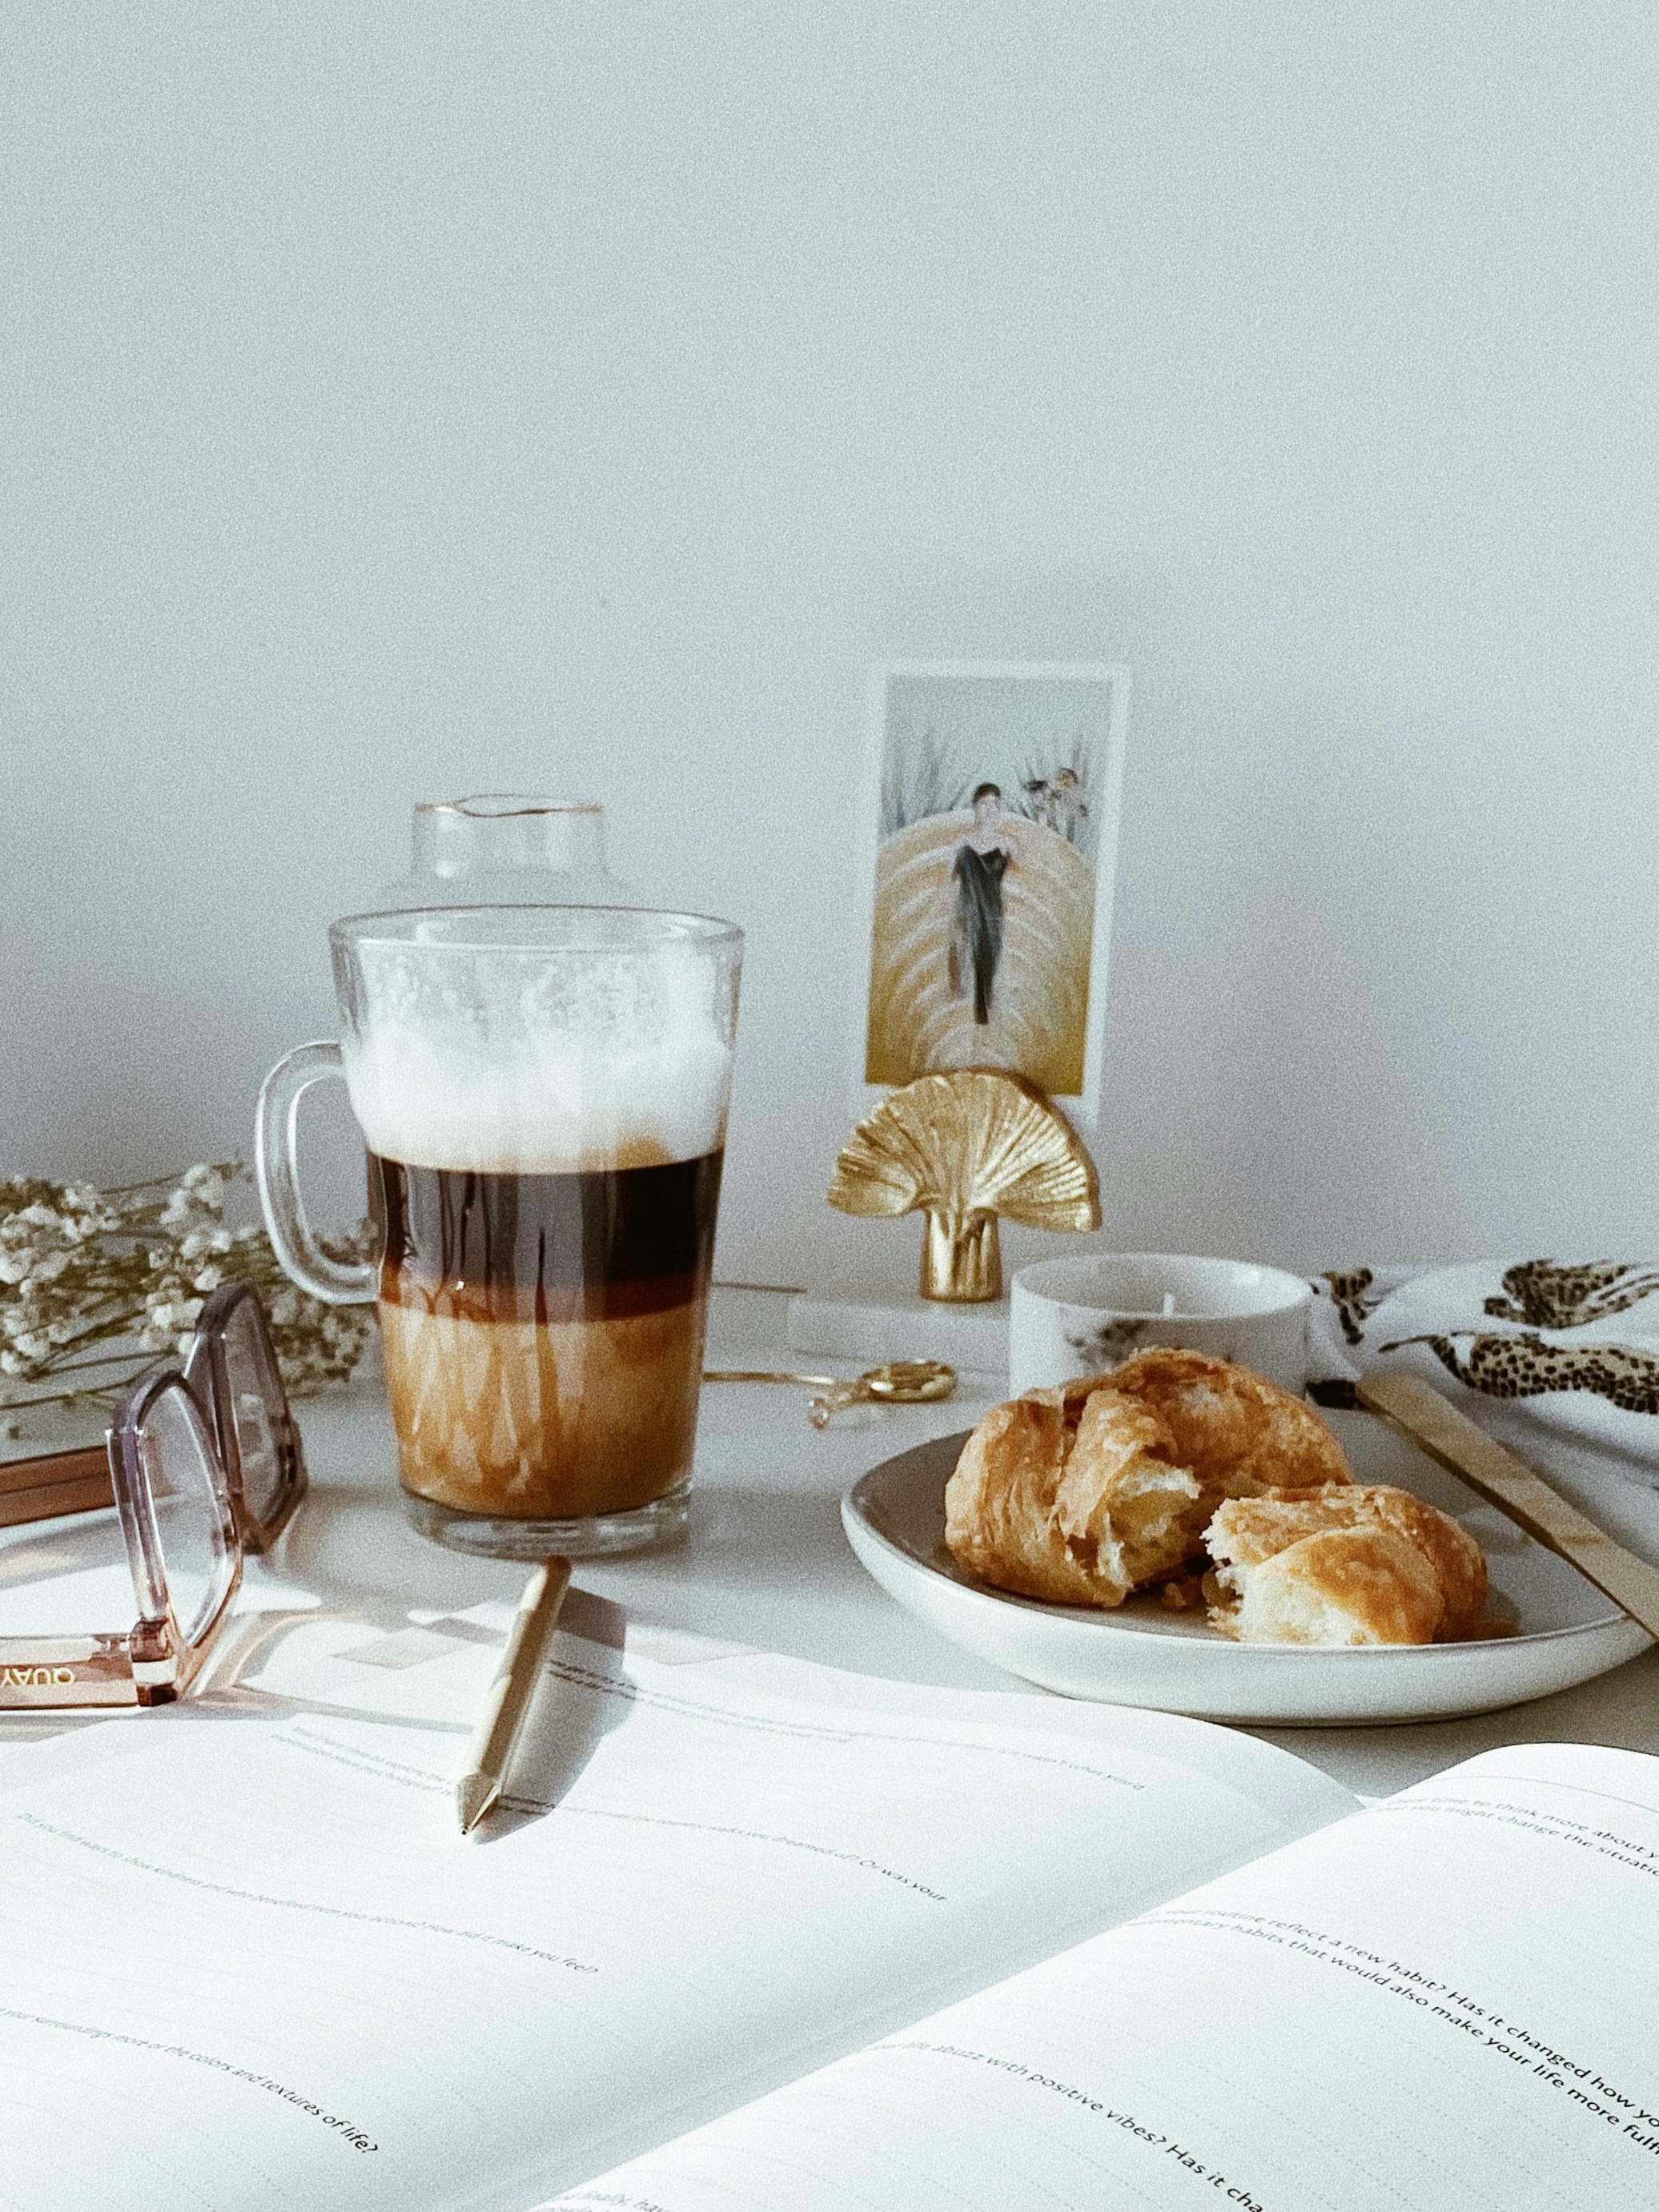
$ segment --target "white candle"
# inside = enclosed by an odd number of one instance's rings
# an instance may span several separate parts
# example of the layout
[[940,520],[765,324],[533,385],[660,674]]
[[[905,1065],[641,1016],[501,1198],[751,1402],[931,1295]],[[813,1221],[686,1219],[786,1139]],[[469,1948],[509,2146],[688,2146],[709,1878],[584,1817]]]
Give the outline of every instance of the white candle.
[[1019,1271],[1013,1279],[1010,1321],[1010,1383],[1014,1392],[1054,1386],[1079,1375],[1108,1371],[1137,1351],[1180,1346],[1241,1363],[1293,1391],[1305,1382],[1307,1310],[1312,1294],[1306,1280],[1266,1265],[1210,1257],[1157,1254],[1095,1254],[1039,1262]]

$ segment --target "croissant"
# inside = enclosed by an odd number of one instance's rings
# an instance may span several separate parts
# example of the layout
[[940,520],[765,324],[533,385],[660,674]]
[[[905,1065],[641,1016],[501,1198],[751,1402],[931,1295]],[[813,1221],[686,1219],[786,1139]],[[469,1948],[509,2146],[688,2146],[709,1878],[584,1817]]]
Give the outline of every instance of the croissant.
[[1327,1645],[1413,1644],[1462,1640],[1478,1634],[1487,1597],[1486,1566],[1480,1545],[1456,1521],[1413,1494],[1395,1487],[1347,1486],[1279,1492],[1222,1504],[1203,1538],[1216,1565],[1206,1583],[1211,1625],[1242,1641]]
[[1031,1393],[992,1409],[970,1436],[945,1490],[945,1542],[957,1560],[984,1580],[1020,1595],[1065,1603],[1116,1607],[1135,1586],[1173,1574],[1202,1549],[1203,1530],[1224,1500],[1261,1496],[1274,1486],[1316,1488],[1353,1481],[1338,1442],[1307,1404],[1249,1370],[1198,1352],[1159,1347],[1139,1353],[1113,1372]]

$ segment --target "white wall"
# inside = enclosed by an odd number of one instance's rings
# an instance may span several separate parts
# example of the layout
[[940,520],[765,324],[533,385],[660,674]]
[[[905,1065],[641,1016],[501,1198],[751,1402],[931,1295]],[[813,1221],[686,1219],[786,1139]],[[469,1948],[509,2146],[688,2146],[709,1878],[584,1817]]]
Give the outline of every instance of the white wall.
[[858,963],[848,868],[866,662],[884,655],[1127,659],[1135,670],[1101,1163],[1110,1240],[1290,1260],[1656,1250],[1656,261],[1659,20],[1645,4],[1451,0],[1024,0],[911,6],[779,0],[10,0],[0,14],[7,303],[0,331],[4,784],[0,1166],[123,1176],[243,1145],[258,1076],[283,1046],[332,1027],[322,926],[401,866],[410,800],[481,787],[560,787],[605,800],[618,866],[667,900],[732,914],[751,935],[722,1263],[727,1274],[798,1282],[811,1253],[913,1237],[829,1217],[820,1191],[845,1127],[847,1007]]

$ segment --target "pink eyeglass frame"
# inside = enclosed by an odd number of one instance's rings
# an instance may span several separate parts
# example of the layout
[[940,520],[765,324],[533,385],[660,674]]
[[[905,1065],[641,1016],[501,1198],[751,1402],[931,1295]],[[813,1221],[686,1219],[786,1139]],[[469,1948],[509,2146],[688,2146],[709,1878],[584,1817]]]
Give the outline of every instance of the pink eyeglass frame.
[[[0,1526],[116,1506],[133,1579],[137,1620],[128,1631],[0,1638],[0,1711],[82,1706],[155,1705],[177,1700],[198,1672],[240,1586],[244,1556],[269,1549],[287,1525],[308,1486],[302,1446],[283,1391],[265,1316],[256,1293],[246,1284],[228,1284],[210,1294],[183,1363],[165,1364],[140,1377],[121,1402],[100,1455],[94,1447],[11,1462],[0,1469]],[[192,1432],[218,1510],[223,1580],[208,1611],[187,1629],[179,1620],[169,1591],[159,1522],[142,1446],[163,1401],[171,1401]],[[233,1408],[227,1341],[239,1315],[251,1322],[262,1355],[261,1396],[278,1460],[278,1477],[264,1510],[256,1513],[247,1496]]]

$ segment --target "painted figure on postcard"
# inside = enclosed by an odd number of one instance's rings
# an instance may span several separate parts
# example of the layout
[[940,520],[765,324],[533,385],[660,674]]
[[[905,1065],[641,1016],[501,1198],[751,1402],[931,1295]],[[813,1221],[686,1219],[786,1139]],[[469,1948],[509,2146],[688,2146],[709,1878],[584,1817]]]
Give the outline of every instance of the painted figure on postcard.
[[1001,792],[995,783],[979,784],[971,797],[975,828],[957,845],[951,872],[955,890],[955,911],[950,944],[950,981],[952,997],[973,996],[975,1025],[988,1028],[996,970],[1001,957],[1004,934],[1003,877],[1015,859],[1014,848],[1000,828]]
[[970,1066],[1006,1067],[1061,1096],[1084,1092],[1097,940],[1097,863],[1115,780],[1106,774],[1114,730],[1114,671],[886,671],[879,700],[880,804],[863,1076],[868,1084],[901,1085],[930,1071]]

